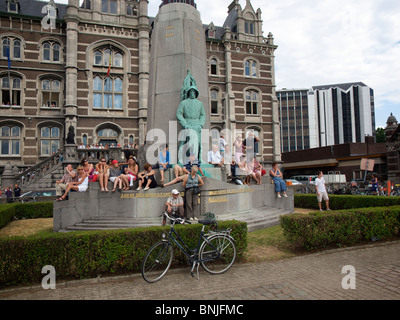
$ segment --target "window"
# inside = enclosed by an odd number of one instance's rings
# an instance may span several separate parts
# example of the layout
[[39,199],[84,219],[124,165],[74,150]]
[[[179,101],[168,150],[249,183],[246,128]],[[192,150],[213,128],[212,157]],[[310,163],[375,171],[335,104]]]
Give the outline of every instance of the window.
[[[21,103],[21,80],[20,78],[11,76],[11,77],[6,76],[1,78],[0,79],[1,101],[1,105],[4,106],[11,106],[15,107],[15,106],[19,107]],[[11,82],[11,87],[10,85]]]
[[258,65],[256,61],[251,59],[245,61],[245,76],[250,77],[256,78],[257,77],[257,73]]
[[99,50],[95,51],[94,56],[94,66],[110,67],[110,60],[111,62],[111,67],[117,67],[122,68],[123,66],[123,57],[121,53],[107,48],[108,49]]
[[249,143],[254,143],[254,153],[256,156],[259,152],[260,148],[260,144],[262,143],[262,139],[260,137],[261,135],[259,130],[257,129],[248,128],[247,130],[246,128],[246,139],[250,138],[249,137],[249,134],[250,132],[253,133],[254,137],[257,137],[259,140],[259,142],[255,142],[251,140],[252,139],[246,141],[247,145]]
[[113,129],[109,128],[105,128],[107,129],[103,129],[98,132],[98,136],[101,137],[108,137],[113,138],[118,137],[118,132]]
[[123,54],[109,46],[105,46],[102,48],[98,48],[94,53],[94,60],[93,97],[93,108],[98,109],[109,109],[120,110],[122,109],[123,87],[123,75],[117,75],[114,73],[120,73],[123,69]]
[[254,35],[255,34],[254,23],[252,22],[246,21],[245,24],[245,33],[248,34]]
[[43,43],[43,59],[44,61],[55,62],[60,62],[60,56],[61,46],[57,43],[47,41]]
[[218,109],[219,95],[219,91],[217,90],[211,90],[210,94],[211,106],[211,114],[218,114]]
[[212,128],[211,131],[211,145],[214,145],[215,144],[219,146],[220,133],[219,129],[216,128]]
[[58,108],[62,105],[60,103],[61,89],[61,83],[59,80],[45,79],[41,81],[42,99],[42,107]]
[[2,126],[0,129],[1,130],[0,135],[1,152],[1,156],[19,156],[20,154],[21,132],[21,128],[17,126]]
[[245,95],[246,101],[246,114],[251,115],[258,115],[258,101],[259,103],[258,96],[258,92],[257,92],[253,90],[248,90],[250,91],[246,91],[246,97]]
[[122,109],[122,95],[123,91],[122,88],[123,82],[120,77],[114,78],[113,77],[95,76],[93,85],[94,91],[94,99],[93,104],[94,108],[117,109]]
[[49,156],[57,152],[60,147],[60,129],[57,127],[50,127],[46,126],[41,128],[40,133],[40,138],[41,156]]
[[137,16],[137,7],[135,5],[127,4],[127,15],[136,16]]
[[210,62],[210,74],[213,75],[217,75],[218,73],[218,63],[216,59],[212,59]]
[[82,137],[82,142],[85,147],[86,147],[86,146],[88,143],[87,134],[84,134]]
[[8,12],[11,13],[18,13],[19,8],[19,4],[18,1],[14,0],[9,0],[11,1],[7,1],[8,5]]
[[102,0],[102,12],[107,13],[117,14],[117,1],[115,0]]
[[80,8],[85,9],[91,9],[91,1],[89,0],[83,0],[80,6]]
[[12,61],[13,58],[14,59],[21,59],[21,53],[22,55],[21,48],[21,40],[10,36],[11,37],[6,37],[2,38],[2,57],[4,58],[8,58],[8,55]]

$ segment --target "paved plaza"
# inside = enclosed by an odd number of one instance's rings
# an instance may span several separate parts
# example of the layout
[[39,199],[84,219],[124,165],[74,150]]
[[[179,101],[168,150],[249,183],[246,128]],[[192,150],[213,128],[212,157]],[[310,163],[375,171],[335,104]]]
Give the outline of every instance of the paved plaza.
[[[226,273],[222,275],[210,275],[200,268],[199,280],[191,277],[189,268],[170,270],[162,280],[153,284],[146,283],[139,274],[63,282],[57,283],[56,289],[45,290],[38,286],[26,288],[15,288],[0,290],[0,300],[12,299],[31,300],[104,300],[213,300],[329,300],[400,300],[400,241],[395,242],[377,243],[358,247],[332,250],[279,261],[241,264],[237,263]],[[355,278],[348,280],[350,273],[346,270],[342,273],[344,266],[351,266],[355,271]],[[355,289],[343,289],[342,284],[355,285]]]

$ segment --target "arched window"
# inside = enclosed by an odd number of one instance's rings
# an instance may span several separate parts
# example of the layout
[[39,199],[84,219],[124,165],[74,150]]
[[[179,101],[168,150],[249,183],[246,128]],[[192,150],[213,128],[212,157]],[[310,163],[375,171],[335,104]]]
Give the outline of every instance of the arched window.
[[61,105],[61,83],[59,80],[46,78],[41,81],[42,108],[43,107],[54,108],[59,108]]
[[118,132],[115,130],[110,128],[107,128],[103,129],[98,132],[98,136],[101,138],[114,138],[118,137]]
[[86,147],[86,146],[88,143],[87,134],[83,134],[82,138],[82,142],[85,147]]
[[109,127],[103,127],[97,132],[98,142],[100,145],[112,147],[113,146],[117,146],[119,138],[119,130],[118,132],[115,128]]
[[60,44],[52,41],[47,41],[43,43],[42,48],[42,52],[43,58],[41,58],[45,61],[52,62],[60,62],[60,54],[61,48]]
[[245,76],[248,77],[256,78],[257,77],[258,69],[258,64],[255,60],[249,59],[245,61]]
[[[21,103],[21,80],[20,78],[15,76],[11,76],[10,79],[8,76],[4,76],[0,78],[1,103],[2,106],[16,107],[20,107]],[[11,89],[10,86],[10,82],[11,84]],[[11,93],[11,98],[10,96]]]
[[102,65],[102,52],[100,51],[96,51],[94,55],[94,64],[97,65]]
[[247,90],[245,95],[246,113],[248,115],[258,115],[259,111],[258,109],[259,101],[259,95],[257,91],[255,90]]
[[212,60],[211,58],[210,65],[210,74],[213,75],[218,75],[218,63],[217,59],[213,58]]
[[22,55],[22,44],[21,40],[16,37],[12,36],[6,36],[4,37],[3,37],[1,42],[2,46],[2,57],[4,58],[8,58],[8,55],[9,56],[11,60],[16,59],[21,59]]
[[[257,155],[260,151],[262,149],[261,145],[262,145],[261,133],[259,129],[257,128],[247,128],[246,131],[246,145],[254,145],[254,155]],[[259,141],[254,140],[252,136],[253,136],[259,139]]]
[[210,91],[210,95],[211,109],[211,114],[218,114],[219,112],[219,107],[218,109],[219,101],[219,91],[215,89],[214,89]]
[[55,126],[45,126],[40,128],[40,147],[41,153],[40,151],[41,156],[49,156],[57,152],[60,147],[60,128]]
[[18,156],[20,155],[21,135],[21,128],[18,126],[2,126],[0,129],[0,148],[1,156]]
[[116,53],[114,56],[114,66],[117,67],[122,67],[122,55],[120,53]]
[[17,59],[20,59],[21,57],[21,42],[18,40],[14,40],[13,45],[13,57]]
[[111,61],[111,67],[123,67],[123,55],[119,52],[115,50],[111,50],[110,48],[105,48],[101,49],[94,52],[94,66],[98,66],[109,67]]
[[93,78],[93,109],[123,110],[124,78],[124,61],[124,56],[123,52],[109,45],[103,45],[105,46],[98,47],[94,50]]

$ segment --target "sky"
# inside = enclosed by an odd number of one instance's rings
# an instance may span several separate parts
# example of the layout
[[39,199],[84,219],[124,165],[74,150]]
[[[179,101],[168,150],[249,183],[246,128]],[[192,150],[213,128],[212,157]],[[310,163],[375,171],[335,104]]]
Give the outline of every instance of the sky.
[[[311,88],[312,86],[353,82],[363,82],[374,90],[375,101],[376,127],[385,127],[387,119],[392,112],[400,122],[400,0],[282,0],[278,1],[266,0],[250,0],[254,10],[261,9],[262,14],[264,38],[271,32],[278,48],[275,52],[275,69],[277,90],[284,88]],[[217,26],[222,26],[227,16],[228,7],[233,0],[195,0],[204,25],[212,22]],[[149,0],[149,15],[155,17],[161,0]],[[244,10],[246,0],[238,1]],[[68,0],[56,0],[55,2],[66,3]]]

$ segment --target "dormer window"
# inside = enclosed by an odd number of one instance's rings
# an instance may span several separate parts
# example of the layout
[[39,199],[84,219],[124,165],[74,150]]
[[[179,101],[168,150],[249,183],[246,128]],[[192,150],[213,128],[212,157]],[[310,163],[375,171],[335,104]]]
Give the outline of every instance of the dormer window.
[[18,13],[19,11],[19,5],[18,1],[14,0],[9,0],[11,1],[7,1],[8,7],[8,12],[11,13]]
[[208,38],[215,38],[216,30],[216,29],[213,23],[211,23],[206,30],[206,34]]
[[252,22],[246,21],[245,24],[245,33],[248,34],[254,35],[255,34],[254,29],[254,23]]

